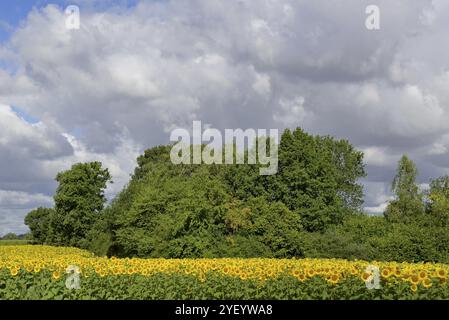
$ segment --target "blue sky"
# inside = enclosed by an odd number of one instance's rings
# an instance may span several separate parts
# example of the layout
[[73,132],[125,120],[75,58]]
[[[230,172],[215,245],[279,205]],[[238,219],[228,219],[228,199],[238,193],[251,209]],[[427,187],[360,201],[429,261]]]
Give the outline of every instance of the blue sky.
[[26,17],[33,7],[39,8],[51,3],[60,5],[64,5],[68,2],[65,0],[55,0],[51,1],[43,0],[23,0],[17,1],[12,0],[8,1],[0,1],[0,42],[8,39],[11,31],[10,28],[14,29],[19,25],[20,21],[26,18]]
[[61,7],[65,7],[71,4],[75,4],[87,8],[94,8],[98,10],[103,10],[112,5],[130,7],[135,5],[139,0],[106,0],[102,1],[96,0],[19,0],[21,1],[13,0],[2,1],[0,3],[0,42],[3,42],[9,38],[12,30],[19,26],[20,21],[24,20],[33,8],[41,8],[51,4],[57,5]]
[[36,123],[40,121],[36,118],[30,115],[20,108],[15,106],[11,106],[12,109],[18,116],[26,121],[31,124],[35,124]]

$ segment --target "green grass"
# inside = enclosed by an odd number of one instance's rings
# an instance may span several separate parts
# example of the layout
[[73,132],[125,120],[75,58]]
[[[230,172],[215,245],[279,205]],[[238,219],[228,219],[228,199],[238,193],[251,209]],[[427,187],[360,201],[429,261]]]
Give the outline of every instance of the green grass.
[[11,245],[24,245],[29,244],[32,242],[29,240],[0,240],[0,246]]

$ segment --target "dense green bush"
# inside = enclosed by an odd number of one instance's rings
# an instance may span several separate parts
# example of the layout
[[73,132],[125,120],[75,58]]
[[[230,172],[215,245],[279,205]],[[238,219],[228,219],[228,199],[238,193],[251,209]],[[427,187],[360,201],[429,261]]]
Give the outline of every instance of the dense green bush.
[[[299,235],[301,228],[300,216],[294,214],[282,203],[275,202],[269,203],[262,197],[248,199],[244,202],[231,197],[216,168],[206,166],[186,167],[189,175],[174,175],[168,179],[164,170],[159,170],[144,182],[139,194],[135,198],[130,209],[117,217],[114,245],[127,255],[154,257],[168,257],[172,258],[187,257],[254,256],[295,256],[300,254]],[[173,168],[170,173],[179,168]]]
[[449,262],[449,232],[443,227],[424,225],[418,222],[414,223],[391,223],[382,217],[370,217],[366,215],[357,215],[346,218],[343,224],[332,227],[322,233],[313,233],[303,234],[305,256],[311,257],[356,259],[386,261],[431,262]]

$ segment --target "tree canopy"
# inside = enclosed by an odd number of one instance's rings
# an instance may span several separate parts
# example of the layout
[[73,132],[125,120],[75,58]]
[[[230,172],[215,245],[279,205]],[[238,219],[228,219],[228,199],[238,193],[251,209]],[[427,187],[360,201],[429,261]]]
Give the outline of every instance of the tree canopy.
[[405,155],[400,159],[397,168],[397,172],[393,180],[392,189],[395,195],[395,199],[390,202],[385,212],[385,215],[388,220],[396,222],[409,222],[413,220],[420,219],[424,214],[424,210],[423,195],[416,182],[418,171],[414,162]]
[[109,171],[103,168],[101,162],[91,162],[87,163],[78,163],[73,165],[69,170],[58,173],[56,180],[59,184],[54,197],[55,207],[51,209],[45,208],[39,208],[30,212],[25,218],[25,222],[29,227],[33,235],[35,241],[42,243],[49,243],[53,244],[86,247],[87,245],[87,236],[89,231],[97,220],[99,215],[103,208],[106,201],[104,191],[111,178]]
[[123,255],[178,257],[221,256],[301,256],[300,235],[302,231],[320,231],[330,225],[340,223],[345,215],[359,212],[363,199],[363,190],[357,179],[364,176],[363,154],[355,150],[346,140],[337,140],[331,137],[313,136],[298,128],[294,131],[286,130],[282,135],[279,147],[279,172],[270,176],[259,175],[259,165],[240,164],[236,165],[197,165],[171,164],[169,156],[171,146],[158,146],[145,151],[138,159],[138,165],[130,182],[102,214],[102,223],[97,228],[110,242],[110,254]]
[[260,164],[209,165],[205,164],[173,164],[170,160],[171,145],[157,146],[147,150],[137,159],[137,165],[129,182],[106,208],[104,191],[111,178],[109,171],[98,162],[74,164],[72,168],[57,175],[58,187],[56,191],[54,208],[39,208],[30,212],[25,219],[35,242],[87,248],[100,255],[179,258],[191,257],[315,257],[421,261],[448,261],[449,235],[446,230],[449,220],[449,176],[444,176],[431,181],[429,190],[422,192],[417,183],[418,172],[415,163],[405,155],[400,159],[392,185],[395,197],[388,205],[383,217],[371,217],[362,214],[363,190],[358,180],[365,175],[362,153],[358,151],[347,141],[327,136],[311,135],[298,128],[292,131],[287,130],[280,136],[278,170],[276,175],[259,175]]

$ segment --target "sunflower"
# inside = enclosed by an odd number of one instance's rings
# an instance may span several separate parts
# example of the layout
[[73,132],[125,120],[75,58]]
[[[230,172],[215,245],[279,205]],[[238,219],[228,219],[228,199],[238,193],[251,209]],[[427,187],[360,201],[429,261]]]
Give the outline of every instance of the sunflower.
[[426,288],[430,288],[432,285],[432,281],[429,279],[427,278],[422,281],[424,282],[422,282],[424,287]]
[[13,268],[10,270],[10,274],[13,276],[16,276],[19,272],[20,269],[18,268]]
[[389,268],[386,268],[382,270],[381,275],[386,278],[388,278],[392,275],[392,271],[391,273]]
[[418,288],[416,284],[413,284],[413,286],[412,284],[410,288],[412,292],[416,292]]
[[292,272],[292,274],[294,277],[298,277],[300,274],[301,273],[300,270],[296,269],[295,268]]
[[316,273],[313,269],[309,269],[308,271],[307,269],[307,274],[309,277],[313,277]]
[[300,280],[301,282],[306,280],[306,276],[305,275],[301,273],[300,275],[299,273],[298,280]]
[[419,279],[422,280],[423,280],[427,278],[427,272],[422,270],[422,272],[421,270],[418,274]]
[[442,279],[446,279],[447,275],[446,271],[443,269],[438,269],[436,273],[437,276]]
[[410,278],[411,283],[415,285],[417,285],[418,284],[420,280],[418,275],[412,275]]
[[366,282],[371,276],[371,274],[366,272],[365,272],[361,275],[361,279]]
[[54,271],[52,274],[52,279],[57,280],[61,277],[61,275],[59,271]]
[[334,284],[338,283],[339,279],[339,275],[335,274],[332,274],[329,279],[329,283],[330,282]]
[[[144,268],[146,269],[143,269],[141,274],[145,276],[147,276],[151,273],[150,272],[148,268]],[[117,273],[116,274],[116,269],[113,269],[113,274],[116,275]]]

